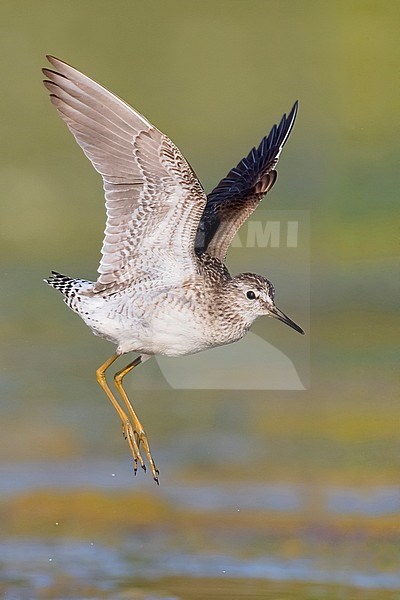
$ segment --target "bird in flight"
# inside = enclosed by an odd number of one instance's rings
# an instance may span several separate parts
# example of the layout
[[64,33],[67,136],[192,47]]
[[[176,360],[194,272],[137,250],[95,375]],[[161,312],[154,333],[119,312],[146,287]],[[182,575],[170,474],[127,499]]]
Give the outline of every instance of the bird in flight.
[[[44,68],[45,86],[56,109],[95,168],[102,176],[106,202],[107,220],[98,277],[95,282],[69,277],[54,271],[46,282],[62,293],[65,303],[84,320],[94,334],[104,337],[116,345],[116,352],[96,370],[98,382],[111,401],[121,420],[123,432],[132,453],[135,475],[139,464],[146,471],[143,455],[147,458],[154,479],[158,483],[159,472],[155,465],[145,431],[123,387],[123,377],[153,355],[180,356],[235,342],[245,335],[256,318],[263,315],[276,318],[303,335],[304,331],[276,306],[274,285],[267,279],[252,272],[231,276],[225,264],[227,251],[238,229],[258,206],[262,198],[273,186],[277,177],[276,166],[283,147],[293,127],[297,111],[297,102],[261,142],[227,174],[208,196],[189,164],[171,140],[128,104],[93,80],[59,59],[48,56],[53,69]],[[119,401],[106,380],[106,371],[120,355],[135,352],[137,357],[114,375],[115,388],[120,396]]]

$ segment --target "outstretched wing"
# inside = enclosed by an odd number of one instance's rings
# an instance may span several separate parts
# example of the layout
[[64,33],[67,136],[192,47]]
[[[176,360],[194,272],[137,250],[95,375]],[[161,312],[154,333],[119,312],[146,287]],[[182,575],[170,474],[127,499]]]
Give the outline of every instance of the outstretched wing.
[[239,162],[208,196],[207,203],[197,231],[195,246],[197,253],[205,252],[224,261],[229,247],[235,234],[244,222],[258,206],[262,198],[273,186],[277,177],[275,169],[282,149],[291,131],[295,121],[298,105],[297,100],[289,115],[284,114],[278,126],[274,125],[268,136],[263,138],[258,148],[253,148],[248,155]]
[[43,82],[50,93],[51,100],[95,169],[102,175],[106,199],[107,221],[98,278],[94,291],[115,291],[121,286],[138,279],[169,279],[170,283],[184,279],[197,271],[197,261],[194,246],[196,231],[206,203],[206,196],[195,174],[176,146],[164,135],[129,105],[85,75],[58,59],[48,55],[48,59],[57,71],[42,69],[47,79]]

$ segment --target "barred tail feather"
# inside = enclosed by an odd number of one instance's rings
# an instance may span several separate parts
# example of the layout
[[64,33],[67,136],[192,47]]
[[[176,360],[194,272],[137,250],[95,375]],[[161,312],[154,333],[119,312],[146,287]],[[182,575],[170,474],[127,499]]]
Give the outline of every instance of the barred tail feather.
[[72,278],[54,271],[52,271],[50,276],[46,279],[43,280],[52,287],[59,291],[64,297],[64,301],[70,308],[74,308],[73,304],[78,292],[84,288],[88,288],[94,284],[86,280]]

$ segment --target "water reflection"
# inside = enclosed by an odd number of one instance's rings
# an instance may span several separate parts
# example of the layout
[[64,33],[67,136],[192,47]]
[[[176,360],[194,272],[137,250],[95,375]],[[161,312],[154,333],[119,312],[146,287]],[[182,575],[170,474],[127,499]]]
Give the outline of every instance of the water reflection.
[[[168,595],[154,595],[159,581],[174,578],[186,583],[185,599],[196,588],[195,580],[218,579],[222,587],[233,580],[274,581],[296,586],[301,582],[327,585],[354,586],[384,599],[400,586],[400,577],[395,567],[384,559],[393,552],[394,539],[391,534],[392,516],[400,507],[400,490],[393,485],[367,489],[328,485],[315,489],[315,484],[263,484],[255,482],[221,482],[208,485],[185,482],[171,472],[167,484],[157,487],[143,478],[132,481],[126,461],[85,460],[81,462],[38,462],[3,465],[0,472],[0,491],[2,498],[3,538],[0,544],[0,579],[9,599],[62,597],[63,586],[76,591],[77,598],[96,593],[117,599],[124,589],[130,590],[128,597],[146,599],[180,597]],[[363,532],[363,562],[354,560]],[[309,514],[310,499],[316,499],[315,514]],[[302,598],[303,591],[298,589],[296,598]],[[276,598],[265,591],[263,598]]]
[[[44,591],[63,582],[69,585],[69,598],[91,586],[99,591],[107,594],[107,598],[119,597],[118,593],[140,582],[150,587],[158,580],[169,577],[186,577],[188,589],[197,586],[195,582],[201,578],[220,578],[222,586],[224,580],[241,579],[320,583],[363,588],[367,591],[380,587],[380,598],[386,598],[385,591],[396,589],[400,584],[400,576],[394,574],[340,570],[325,570],[320,568],[316,559],[277,560],[266,555],[248,560],[238,560],[231,556],[191,554],[170,550],[174,542],[168,535],[146,535],[139,535],[136,539],[126,538],[117,545],[102,545],[96,541],[50,540],[13,540],[0,543],[0,575],[2,584],[7,586],[7,599],[39,598]],[[154,595],[145,593],[139,598],[154,599]]]
[[[309,500],[316,492],[316,484],[289,484],[246,482],[215,482],[211,485],[195,484],[180,479],[173,471],[169,473],[167,485],[161,485],[156,494],[178,508],[208,511],[231,510],[252,510],[285,512],[306,511],[309,505]],[[140,478],[133,480],[128,461],[85,459],[80,461],[56,462],[47,461],[11,464],[0,464],[0,493],[2,497],[36,489],[94,489],[114,491],[131,491],[135,485],[150,492],[153,488],[153,481]],[[348,514],[363,515],[396,515],[400,510],[400,486],[358,487],[347,488],[342,486],[319,485],[317,490],[320,506],[327,514],[342,515]]]

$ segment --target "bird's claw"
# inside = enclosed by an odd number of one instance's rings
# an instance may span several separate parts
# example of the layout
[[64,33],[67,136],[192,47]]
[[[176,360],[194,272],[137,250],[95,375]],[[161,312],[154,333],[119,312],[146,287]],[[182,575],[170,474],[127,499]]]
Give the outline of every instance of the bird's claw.
[[122,424],[124,438],[127,440],[130,447],[133,458],[133,471],[136,477],[139,463],[145,473],[147,469],[140,451],[140,445],[144,448],[151,470],[154,481],[159,485],[159,472],[154,463],[150,450],[146,435],[143,429],[136,431],[128,420]]

